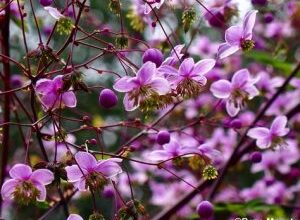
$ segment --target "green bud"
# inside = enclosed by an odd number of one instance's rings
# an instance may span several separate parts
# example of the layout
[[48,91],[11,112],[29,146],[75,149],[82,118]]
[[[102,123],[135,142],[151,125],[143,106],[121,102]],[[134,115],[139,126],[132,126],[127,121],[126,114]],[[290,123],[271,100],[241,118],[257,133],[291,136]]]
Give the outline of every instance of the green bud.
[[126,48],[128,45],[128,38],[127,38],[123,35],[120,36],[115,39],[115,41],[116,45],[120,48],[123,49],[121,48]]
[[218,172],[216,168],[211,165],[206,165],[208,166],[205,166],[202,172],[202,175],[205,180],[209,180],[217,178],[218,174]]
[[105,219],[102,214],[98,213],[93,213],[93,214],[89,216],[89,220],[105,220]]
[[74,27],[74,26],[71,19],[67,17],[63,17],[59,19],[57,25],[57,29],[56,29],[59,34],[62,35],[69,35],[72,31]]
[[183,27],[185,33],[186,32],[190,29],[191,25],[195,22],[196,18],[196,13],[194,9],[195,8],[190,8],[186,9],[183,13],[182,18]]
[[121,10],[121,5],[119,1],[120,0],[110,0],[109,7],[112,12],[118,16],[120,16]]

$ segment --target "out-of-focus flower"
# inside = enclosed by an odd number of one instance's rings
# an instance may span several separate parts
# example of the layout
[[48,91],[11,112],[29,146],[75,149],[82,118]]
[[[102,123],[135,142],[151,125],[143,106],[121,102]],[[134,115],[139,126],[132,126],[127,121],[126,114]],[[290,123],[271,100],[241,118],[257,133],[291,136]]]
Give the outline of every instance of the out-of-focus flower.
[[225,40],[226,42],[220,45],[218,51],[218,57],[221,59],[225,58],[231,55],[241,49],[245,51],[251,50],[254,46],[254,42],[252,39],[252,33],[255,22],[257,10],[251,10],[245,15],[242,26],[232,26],[226,30],[225,35]]
[[56,76],[53,80],[47,79],[41,79],[37,81],[36,86],[36,91],[38,94],[44,109],[47,110],[54,109],[66,106],[71,108],[76,107],[77,101],[76,97],[73,91],[63,91],[64,87],[63,76],[59,75],[60,76]]
[[49,6],[47,6],[43,8],[54,18],[54,19],[59,20],[59,19],[64,17],[64,15],[62,15],[56,8]]
[[116,81],[113,87],[117,91],[126,93],[123,101],[126,111],[132,111],[139,107],[140,103],[144,100],[148,98],[153,94],[164,95],[168,93],[170,89],[170,86],[168,81],[162,77],[157,76],[157,72],[156,65],[152,62],[149,61],[142,65],[142,66],[135,77],[126,76]]
[[241,109],[245,105],[247,101],[252,99],[260,93],[254,85],[258,81],[259,77],[254,79],[250,77],[250,72],[246,69],[241,69],[234,74],[230,83],[228,80],[219,80],[211,85],[210,89],[214,96],[218,98],[226,100],[226,108],[227,112],[231,117],[236,116]]
[[70,214],[68,218],[66,219],[69,220],[83,220],[83,219],[80,215],[76,214]]
[[11,168],[9,172],[11,179],[7,180],[2,186],[1,193],[3,200],[13,199],[17,202],[19,202],[23,204],[27,204],[36,200],[39,201],[44,201],[46,198],[46,190],[45,186],[51,183],[54,179],[54,175],[50,170],[44,169],[39,169],[32,172],[32,168],[27,165],[23,164],[16,164]]
[[162,5],[164,2],[164,0],[146,0],[146,3],[144,5],[144,12],[145,14],[149,14],[152,10],[152,9],[156,8],[159,9]]
[[95,157],[91,154],[86,152],[79,152],[75,154],[75,159],[77,164],[70,166],[68,166],[65,168],[67,172],[68,181],[72,182],[80,191],[85,191],[88,187],[92,190],[101,189],[106,185],[108,179],[110,179],[121,173],[122,169],[118,163],[122,161],[121,159],[113,158],[102,160],[97,161]]
[[263,127],[258,127],[250,129],[247,134],[250,138],[256,139],[256,144],[259,148],[264,149],[271,147],[274,148],[280,146],[286,145],[286,142],[281,138],[289,133],[289,128],[286,128],[287,123],[287,119],[286,116],[277,116],[271,125],[270,129]]

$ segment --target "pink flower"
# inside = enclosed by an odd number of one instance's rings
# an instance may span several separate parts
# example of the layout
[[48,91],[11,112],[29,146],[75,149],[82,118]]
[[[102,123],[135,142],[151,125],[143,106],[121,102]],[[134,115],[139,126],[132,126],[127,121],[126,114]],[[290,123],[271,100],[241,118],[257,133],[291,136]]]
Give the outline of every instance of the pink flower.
[[226,30],[225,35],[225,40],[226,42],[220,45],[218,51],[218,57],[221,59],[225,58],[231,55],[241,49],[244,51],[248,51],[254,47],[254,41],[252,41],[252,33],[256,18],[256,15],[257,11],[255,10],[251,10],[245,15],[242,26],[232,26]]
[[57,75],[53,80],[47,79],[41,79],[37,81],[36,86],[36,91],[39,95],[42,104],[44,109],[46,110],[55,109],[57,108],[66,106],[71,108],[76,107],[77,102],[76,97],[73,91],[63,91],[64,84],[62,75]]
[[80,191],[85,191],[89,186],[93,190],[97,188],[101,188],[105,185],[107,180],[112,178],[121,173],[122,171],[121,167],[119,166],[118,162],[121,162],[121,159],[114,158],[103,160],[97,161],[95,157],[91,154],[86,152],[79,152],[75,154],[75,159],[77,163],[76,165],[68,166],[66,168],[68,180],[74,184]]
[[270,129],[263,127],[258,127],[250,129],[247,134],[250,138],[256,139],[256,144],[259,148],[264,149],[271,147],[274,148],[278,146],[286,145],[285,141],[281,138],[289,133],[289,128],[286,128],[287,123],[287,119],[286,116],[277,116],[271,125]]
[[231,82],[223,79],[216,82],[212,83],[210,90],[215,97],[226,100],[226,109],[228,114],[232,117],[236,116],[241,109],[246,103],[247,101],[252,99],[260,93],[254,85],[258,80],[260,78],[252,79],[250,76],[250,72],[246,69],[241,69],[234,74],[232,78]]
[[68,218],[66,219],[69,220],[83,220],[83,219],[80,215],[76,214],[70,214]]
[[26,203],[33,200],[42,201],[46,200],[46,190],[45,185],[49,184],[54,180],[54,176],[52,172],[46,169],[39,169],[32,172],[32,168],[27,165],[23,164],[16,164],[10,169],[9,174],[12,179],[7,180],[2,186],[1,193],[3,200],[15,199],[19,202],[19,200],[26,201]]
[[152,93],[156,93],[160,95],[164,95],[168,93],[170,89],[170,86],[168,81],[162,77],[158,77],[156,66],[153,62],[148,61],[144,64],[142,66],[135,77],[131,77],[127,76],[123,77],[116,82],[113,87],[117,91],[126,93],[123,101],[126,111],[132,111],[139,107],[140,102],[148,96],[152,94]]

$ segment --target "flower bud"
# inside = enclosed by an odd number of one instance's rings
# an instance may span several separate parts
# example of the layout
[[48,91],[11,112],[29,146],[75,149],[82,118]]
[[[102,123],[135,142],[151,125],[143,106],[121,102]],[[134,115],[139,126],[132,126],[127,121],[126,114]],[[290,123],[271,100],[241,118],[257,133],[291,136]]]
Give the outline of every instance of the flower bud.
[[213,205],[208,201],[202,201],[202,202],[198,204],[197,208],[197,212],[201,218],[205,218],[206,219],[212,217],[213,213]]
[[50,6],[52,4],[53,0],[41,0],[39,1],[41,5],[45,7],[46,6]]
[[163,55],[161,51],[157,49],[153,48],[151,48],[147,50],[144,53],[142,59],[144,64],[145,63],[148,61],[150,61],[156,64],[156,67],[158,67],[162,64],[163,60]]
[[260,163],[262,160],[262,156],[261,152],[256,151],[257,152],[253,152],[251,155],[251,159],[252,163]]
[[99,98],[99,102],[101,106],[107,109],[114,107],[117,103],[118,102],[118,98],[114,92],[112,90],[108,89],[105,89],[101,91]]
[[170,133],[167,131],[160,131],[158,134],[156,139],[157,143],[161,145],[166,144],[170,142]]

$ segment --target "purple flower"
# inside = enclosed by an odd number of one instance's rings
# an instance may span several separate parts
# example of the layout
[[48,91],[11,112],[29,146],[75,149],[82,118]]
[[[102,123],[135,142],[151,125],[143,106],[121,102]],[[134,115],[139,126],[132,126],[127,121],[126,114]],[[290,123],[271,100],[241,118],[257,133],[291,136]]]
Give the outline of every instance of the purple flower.
[[270,129],[263,127],[258,127],[250,129],[247,134],[250,138],[256,139],[256,144],[259,148],[264,149],[271,147],[274,148],[278,146],[286,145],[285,141],[281,138],[284,136],[289,133],[289,128],[286,128],[287,123],[287,119],[286,116],[277,116],[271,125]]
[[193,58],[186,58],[181,64],[178,71],[175,72],[175,69],[174,71],[175,73],[170,72],[171,81],[172,81],[176,84],[178,84],[186,80],[191,80],[195,81],[201,85],[205,85],[207,81],[206,77],[203,75],[205,74],[211,70],[215,65],[215,63],[216,63],[214,59],[205,59],[198,61],[195,65]]
[[228,80],[219,80],[211,85],[210,89],[214,96],[218,98],[226,100],[226,109],[229,115],[232,117],[236,116],[241,109],[246,103],[249,99],[250,100],[260,93],[254,85],[258,80],[260,78],[252,79],[250,76],[250,72],[246,69],[241,69],[234,74],[230,83]]
[[76,97],[73,91],[63,91],[64,84],[63,81],[63,76],[61,75],[57,75],[53,80],[47,79],[41,79],[37,81],[36,86],[36,91],[39,95],[42,104],[44,109],[47,110],[54,109],[66,106],[71,108],[76,107],[77,102]]
[[[163,150],[156,150],[151,152],[149,156],[151,160],[157,161],[161,161],[170,159],[174,157],[177,157],[181,155],[185,155],[191,153],[191,148],[185,148],[180,145],[177,141],[173,140],[171,140],[170,143],[163,145]],[[192,154],[191,155],[192,157]]]
[[39,169],[32,172],[32,168],[27,165],[23,164],[16,164],[10,169],[9,174],[12,179],[7,180],[2,186],[1,193],[3,200],[14,199],[18,202],[22,201],[26,204],[30,202],[35,200],[40,201],[44,201],[46,198],[46,190],[45,185],[49,184],[54,180],[54,176],[52,172],[46,169]]
[[152,62],[149,61],[142,65],[142,66],[135,77],[131,77],[127,76],[123,77],[116,82],[113,87],[117,91],[126,93],[123,101],[126,111],[132,111],[139,107],[140,102],[146,99],[152,94],[164,95],[168,93],[170,89],[170,86],[168,81],[162,77],[157,76],[157,72],[156,65]]
[[225,35],[225,40],[226,42],[220,45],[218,51],[218,57],[221,59],[225,58],[232,54],[241,49],[244,51],[248,51],[254,47],[254,42],[252,39],[252,31],[255,23],[257,10],[251,10],[245,15],[242,26],[232,26],[226,30]]
[[107,180],[112,178],[121,173],[122,170],[118,162],[121,162],[121,159],[113,158],[102,160],[97,161],[95,157],[91,154],[86,152],[79,152],[75,154],[75,159],[77,164],[65,167],[67,174],[68,180],[74,184],[80,191],[85,191],[88,187],[92,190],[102,188],[106,184]]

